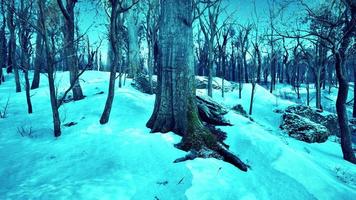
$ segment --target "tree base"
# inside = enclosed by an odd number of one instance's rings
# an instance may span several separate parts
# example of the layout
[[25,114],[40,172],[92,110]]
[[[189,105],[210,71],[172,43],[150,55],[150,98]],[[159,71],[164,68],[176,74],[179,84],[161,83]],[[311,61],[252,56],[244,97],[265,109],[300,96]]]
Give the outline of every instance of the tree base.
[[228,146],[218,139],[216,135],[212,134],[212,132],[203,126],[196,129],[193,133],[189,133],[187,136],[183,136],[182,140],[179,144],[175,145],[175,147],[184,151],[189,152],[185,157],[179,158],[174,161],[175,163],[179,162],[183,162],[187,160],[193,160],[196,158],[215,158],[229,163],[243,171],[246,172],[250,166],[249,166],[242,161],[230,151],[228,150]]

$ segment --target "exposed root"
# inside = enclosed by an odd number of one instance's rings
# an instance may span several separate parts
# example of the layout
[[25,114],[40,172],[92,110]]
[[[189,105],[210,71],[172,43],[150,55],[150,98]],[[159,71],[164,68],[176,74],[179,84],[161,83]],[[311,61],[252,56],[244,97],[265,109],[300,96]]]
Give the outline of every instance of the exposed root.
[[205,148],[199,151],[194,151],[196,150],[189,151],[189,152],[186,156],[179,158],[174,161],[174,163],[185,162],[183,161],[193,160],[197,158],[215,158],[221,160],[222,160],[231,164],[243,171],[246,172],[250,166],[249,166],[243,162],[236,156],[221,144],[218,144],[219,148],[216,149],[218,150],[213,150]]

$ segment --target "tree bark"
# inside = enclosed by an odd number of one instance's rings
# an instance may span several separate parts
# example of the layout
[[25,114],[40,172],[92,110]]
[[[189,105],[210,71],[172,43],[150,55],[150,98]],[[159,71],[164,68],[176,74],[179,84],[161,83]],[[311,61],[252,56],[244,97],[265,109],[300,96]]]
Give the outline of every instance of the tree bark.
[[347,80],[344,75],[345,71],[343,52],[335,52],[335,64],[336,74],[339,84],[339,88],[336,103],[336,108],[338,119],[340,130],[341,146],[343,154],[344,159],[352,163],[356,164],[356,160],[352,147],[350,130],[349,129],[348,123],[348,119],[346,107],[349,85]]
[[138,28],[139,28],[135,18],[137,18],[137,10],[133,9],[128,12],[127,16],[127,20],[128,26],[127,25],[128,33],[128,66],[130,70],[129,76],[130,78],[134,78],[138,76],[140,50],[138,38]]
[[[161,20],[159,36],[158,73],[158,83],[156,99],[153,113],[146,126],[153,132],[160,132],[165,133],[171,131],[183,136],[182,141],[176,146],[185,151],[190,151],[193,156],[187,156],[192,159],[196,157],[203,157],[205,152],[211,156],[222,159],[230,163],[244,171],[247,171],[247,166],[239,159],[220,144],[218,143],[217,139],[202,123],[199,119],[195,96],[194,79],[194,57],[193,50],[192,7],[193,3],[192,0],[165,0],[161,10]],[[176,160],[176,162],[187,160],[185,158]]]

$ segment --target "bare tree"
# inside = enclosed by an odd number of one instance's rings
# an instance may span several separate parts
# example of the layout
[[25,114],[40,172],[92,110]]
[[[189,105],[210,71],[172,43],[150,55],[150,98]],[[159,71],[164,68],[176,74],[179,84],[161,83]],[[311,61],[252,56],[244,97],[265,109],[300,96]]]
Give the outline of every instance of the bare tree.
[[159,28],[159,24],[160,16],[159,12],[160,8],[159,0],[145,0],[144,2],[147,7],[146,8],[146,12],[144,12],[146,21],[143,27],[145,28],[147,45],[148,49],[147,67],[149,80],[150,89],[150,93],[153,94],[153,87],[152,78],[157,65],[156,66],[157,60],[157,36]]
[[[41,33],[37,32],[36,37],[35,52],[34,71],[34,76],[32,82],[31,89],[35,89],[39,87],[40,80],[40,76],[41,66],[45,63],[44,61],[43,39]],[[38,16],[37,22],[37,26],[40,27],[40,19]]]
[[28,108],[28,112],[30,115],[33,111],[32,110],[32,106],[30,92],[30,84],[28,72],[30,68],[30,57],[32,53],[32,48],[31,39],[33,31],[31,27],[28,22],[28,20],[30,20],[31,16],[33,13],[33,0],[27,1],[25,4],[24,0],[20,0],[19,19],[19,39],[21,50],[21,68],[22,68],[24,72],[25,83],[26,99]]
[[207,44],[207,52],[208,58],[207,56],[208,84],[208,94],[211,98],[212,97],[212,93],[213,71],[213,65],[215,58],[214,54],[216,39],[216,35],[217,37],[219,27],[218,26],[218,22],[220,15],[221,17],[222,9],[222,1],[220,0],[216,0],[218,1],[208,1],[204,2],[205,6],[205,7],[201,6],[200,4],[196,4],[195,6],[197,15],[200,16],[199,21],[200,27],[205,39],[205,41]]
[[308,14],[308,17],[319,23],[324,25],[324,27],[327,31],[327,37],[324,35],[312,30],[299,30],[304,34],[298,35],[292,35],[287,33],[282,35],[292,38],[302,38],[315,43],[319,38],[328,48],[331,52],[334,59],[334,65],[337,79],[339,84],[339,88],[336,103],[336,110],[338,117],[338,121],[340,129],[341,146],[344,159],[352,163],[356,163],[356,159],[352,147],[350,130],[348,124],[348,117],[346,107],[349,85],[346,75],[346,54],[351,45],[352,38],[353,38],[356,31],[356,2],[352,0],[336,0],[331,3],[326,2],[317,9],[323,11],[327,10],[333,16],[329,18],[325,18],[324,12],[318,12],[312,8],[302,0],[298,2],[304,7]]
[[[66,57],[65,62],[70,71],[70,82],[73,82],[76,77],[77,77],[79,72],[77,58],[77,51],[75,47],[75,41],[74,37],[75,33],[75,20],[74,9],[77,2],[77,0],[66,0],[66,8],[64,5],[62,0],[57,0],[57,2],[62,13],[64,17],[65,29],[64,33],[65,49],[64,49]],[[84,98],[84,96],[78,79],[76,81],[72,90],[74,100],[80,100]]]
[[8,60],[10,64],[8,67],[8,73],[12,72],[12,68],[14,71],[16,88],[16,92],[21,92],[21,88],[20,81],[18,66],[16,60],[16,32],[15,34],[16,25],[14,17],[15,11],[15,0],[9,0],[8,4],[7,13],[8,13],[7,18],[7,23],[10,34],[9,45],[9,58]]
[[121,58],[118,56],[121,56],[119,45],[120,39],[119,37],[122,35],[123,19],[123,14],[129,10],[138,3],[138,0],[131,1],[131,4],[127,5],[124,0],[111,0],[109,1],[111,9],[110,19],[109,38],[111,46],[113,53],[113,59],[111,64],[110,77],[108,95],[105,105],[105,107],[100,119],[100,124],[106,124],[109,120],[112,105],[114,98],[115,84],[116,74],[118,63]]

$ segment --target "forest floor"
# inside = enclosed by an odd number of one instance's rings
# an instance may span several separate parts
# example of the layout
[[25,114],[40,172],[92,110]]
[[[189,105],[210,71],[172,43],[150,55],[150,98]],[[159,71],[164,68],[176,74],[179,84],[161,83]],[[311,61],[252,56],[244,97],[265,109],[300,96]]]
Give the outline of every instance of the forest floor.
[[[121,199],[153,200],[180,199],[202,200],[209,199],[233,200],[240,199],[324,199],[353,199],[356,195],[356,166],[343,160],[340,145],[332,138],[321,144],[308,144],[288,137],[279,128],[281,114],[273,113],[273,109],[282,109],[295,103],[275,96],[262,87],[258,86],[255,95],[253,121],[231,111],[225,116],[235,125],[228,127],[220,127],[229,134],[226,142],[234,153],[252,167],[246,174],[229,164],[215,159],[200,159],[174,164],[174,160],[187,154],[172,146],[180,141],[180,137],[172,133],[162,134],[151,134],[145,125],[152,112],[155,96],[144,94],[131,87],[129,78],[124,87],[116,90],[114,103],[109,123],[101,126],[99,120],[106,98],[109,74],[98,72],[85,72],[81,80],[81,84],[86,98],[80,101],[66,103],[60,110],[62,125],[72,122],[78,124],[68,127],[62,126],[62,136],[56,140],[53,136],[52,119],[46,75],[41,75],[41,88],[31,91],[34,114],[27,115],[25,93],[15,93],[13,76],[6,76],[7,82],[0,86],[0,112],[9,100],[6,118],[0,119],[0,199]],[[214,90],[214,99],[229,108],[239,103],[248,111],[251,89],[251,85],[244,84],[242,99],[238,99],[237,90],[225,93],[225,99],[218,90]],[[58,72],[56,80],[60,94],[67,88],[69,73]],[[202,94],[206,94],[205,90],[198,90]]]

